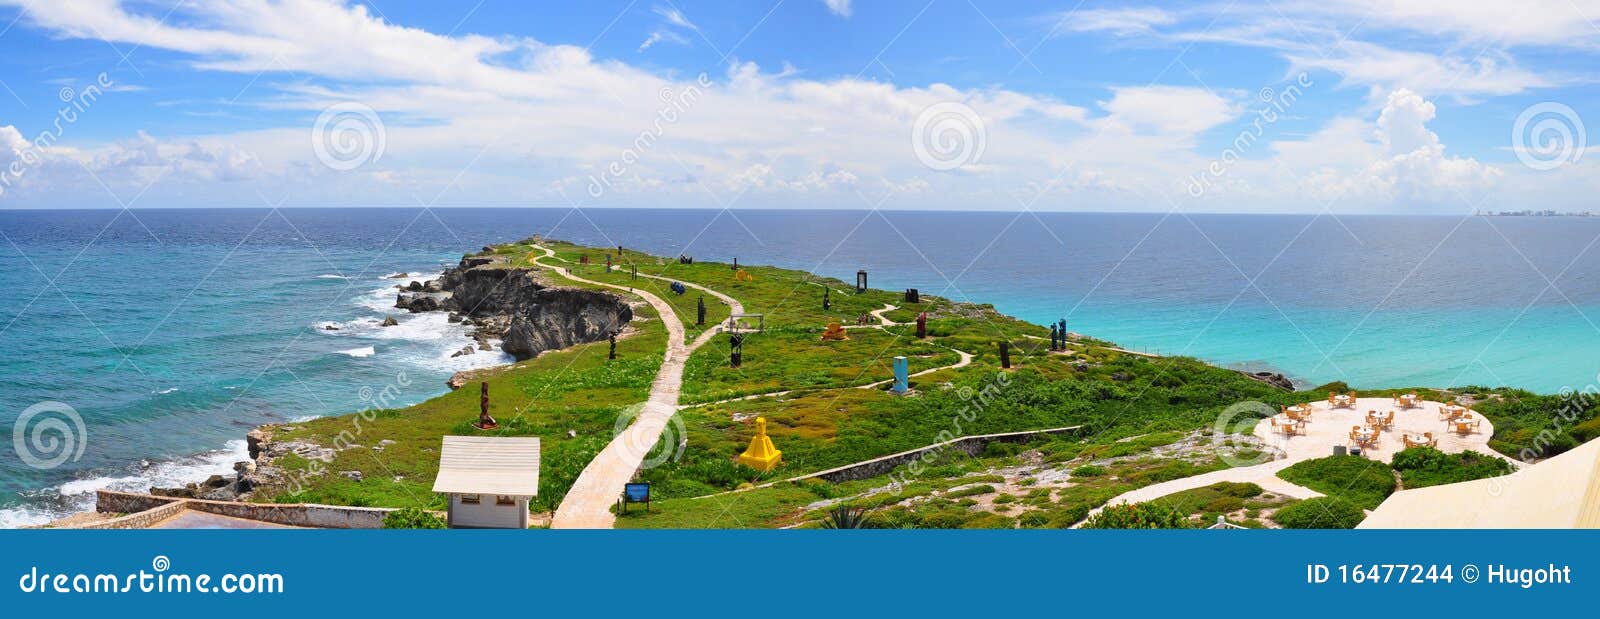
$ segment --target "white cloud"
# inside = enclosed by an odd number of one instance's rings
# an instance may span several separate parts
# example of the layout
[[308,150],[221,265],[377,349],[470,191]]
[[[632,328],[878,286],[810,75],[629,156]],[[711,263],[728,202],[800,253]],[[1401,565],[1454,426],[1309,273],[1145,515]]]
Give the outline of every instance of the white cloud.
[[1113,99],[1101,103],[1101,107],[1111,114],[1106,123],[1133,131],[1161,134],[1183,139],[1189,139],[1204,131],[1217,126],[1238,114],[1237,107],[1207,89],[1194,87],[1148,86],[1113,88]]
[[841,17],[850,17],[852,14],[852,0],[822,0],[830,12]]
[[1054,21],[1053,29],[1084,32],[1106,32],[1119,36],[1130,36],[1148,33],[1156,26],[1175,24],[1178,16],[1166,10],[1153,7],[1123,7],[1112,9],[1080,9],[1046,18]]
[[[1600,34],[1577,5],[1567,0],[1539,0],[1535,3],[1437,2],[1399,0],[1322,0],[1268,3],[1260,6],[1232,4],[1176,11],[1150,7],[1080,10],[1062,16],[1048,15],[1044,19],[1060,20],[1053,32],[1091,32],[1112,34],[1133,42],[1210,43],[1275,50],[1292,65],[1290,70],[1323,69],[1339,74],[1346,84],[1370,88],[1376,98],[1403,86],[1430,96],[1452,96],[1465,99],[1512,94],[1574,82],[1577,78],[1557,72],[1536,72],[1518,65],[1509,48],[1527,46],[1600,49]],[[1582,4],[1600,17],[1600,0],[1587,0]],[[1393,42],[1379,45],[1366,37],[1382,37]]]
[[[859,195],[897,195],[888,207],[947,208],[1166,208],[1148,192],[1170,189],[1214,159],[1215,137],[1245,123],[1253,102],[1243,93],[1166,85],[1108,87],[1090,108],[1002,87],[959,88],[939,83],[911,86],[851,78],[812,79],[789,66],[774,74],[745,61],[707,79],[654,72],[574,46],[481,35],[446,36],[387,23],[360,5],[321,0],[241,0],[227,4],[184,4],[165,25],[157,22],[164,9],[105,0],[29,2],[24,23],[59,36],[108,40],[176,52],[204,70],[268,74],[242,103],[296,114],[285,126],[212,135],[136,136],[121,142],[57,144],[3,200],[80,191],[104,193],[82,170],[86,165],[126,198],[160,176],[151,197],[204,195],[207,202],[259,205],[258,190],[301,203],[416,204],[419,195],[448,204],[511,204],[708,205],[750,194],[735,206],[866,207]],[[1305,139],[1271,141],[1229,170],[1214,210],[1284,210],[1286,195],[1338,200],[1340,210],[1392,210],[1459,201],[1459,194],[1523,185],[1522,178],[1460,155],[1451,156],[1430,123],[1449,112],[1450,95],[1495,96],[1496,81],[1520,71],[1508,56],[1491,53],[1472,63],[1460,89],[1435,76],[1454,67],[1358,43],[1323,67],[1380,91],[1368,112],[1332,118]],[[379,111],[388,130],[384,159],[348,174],[319,166],[310,145],[311,120],[324,106],[356,100]],[[961,101],[980,116],[987,144],[981,161],[948,173],[931,170],[918,161],[909,136],[916,116],[935,103]],[[1149,28],[1171,35],[1188,18],[1176,13],[1097,15],[1099,28],[1112,32]],[[592,200],[586,188],[615,161],[627,164],[604,197]],[[1210,35],[1266,42],[1267,32],[1235,23]],[[679,36],[694,23],[668,10],[660,27]],[[0,126],[0,164],[7,164],[5,146],[28,134]],[[1513,88],[1536,88],[1544,77],[1523,70]],[[289,74],[311,77],[283,84],[269,76]],[[1569,173],[1573,183],[1594,183]]]

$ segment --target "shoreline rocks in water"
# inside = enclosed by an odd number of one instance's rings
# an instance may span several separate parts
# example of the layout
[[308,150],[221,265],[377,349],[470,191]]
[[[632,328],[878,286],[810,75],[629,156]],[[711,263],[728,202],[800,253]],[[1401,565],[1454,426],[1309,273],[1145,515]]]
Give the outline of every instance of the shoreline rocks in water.
[[500,349],[522,362],[546,350],[565,348],[577,344],[604,340],[618,333],[633,317],[632,307],[620,296],[602,291],[545,285],[537,279],[538,268],[510,266],[504,256],[471,255],[463,257],[457,266],[446,270],[439,278],[425,282],[413,282],[397,294],[396,306],[413,312],[450,311],[452,319],[471,327],[476,347],[464,348],[453,356],[471,354],[479,350],[493,350],[488,340],[501,339]]

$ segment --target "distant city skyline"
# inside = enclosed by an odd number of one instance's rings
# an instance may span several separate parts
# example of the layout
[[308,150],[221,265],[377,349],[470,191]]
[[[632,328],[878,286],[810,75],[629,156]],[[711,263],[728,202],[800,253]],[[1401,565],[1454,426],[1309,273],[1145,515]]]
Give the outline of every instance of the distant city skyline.
[[1590,198],[1600,192],[1584,121],[1600,118],[1594,77],[1600,54],[1600,0],[1456,3],[1364,0],[1150,3],[852,2],[848,0],[724,3],[679,0],[567,3],[343,1],[0,0],[0,208],[110,208],[364,206],[623,207],[1478,214],[1600,211]]

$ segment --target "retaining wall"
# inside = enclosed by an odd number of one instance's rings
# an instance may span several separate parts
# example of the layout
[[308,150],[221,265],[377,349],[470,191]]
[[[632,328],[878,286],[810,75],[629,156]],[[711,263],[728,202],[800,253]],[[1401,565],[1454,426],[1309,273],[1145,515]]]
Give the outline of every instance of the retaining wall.
[[[386,508],[349,507],[314,504],[270,504],[163,497],[151,495],[98,490],[96,511],[104,513],[129,513],[133,515],[101,523],[91,528],[140,528],[171,516],[184,509],[295,527],[341,529],[369,529],[382,528],[383,517],[393,509]],[[127,520],[129,523],[142,522],[140,526],[103,526]],[[159,512],[157,519],[144,518],[129,520],[153,512]]]

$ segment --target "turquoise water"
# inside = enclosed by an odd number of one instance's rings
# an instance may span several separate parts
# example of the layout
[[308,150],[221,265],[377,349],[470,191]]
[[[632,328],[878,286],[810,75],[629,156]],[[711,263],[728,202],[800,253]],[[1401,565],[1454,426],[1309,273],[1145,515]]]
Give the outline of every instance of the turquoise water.
[[868,269],[871,285],[995,304],[1001,311],[1042,323],[1065,317],[1071,329],[1137,349],[1190,355],[1233,367],[1274,369],[1308,385],[1343,379],[1359,389],[1414,385],[1512,385],[1546,393],[1590,385],[1600,369],[1600,292],[1599,219],[1412,217],[1359,217],[967,213],[508,209],[181,210],[0,212],[0,285],[10,293],[0,318],[0,437],[10,437],[18,415],[38,402],[64,402],[82,415],[86,437],[82,456],[49,469],[31,466],[0,445],[0,526],[37,522],[85,507],[97,486],[137,489],[201,479],[243,458],[243,434],[258,424],[355,411],[388,387],[402,405],[437,395],[453,370],[504,361],[496,355],[450,358],[467,340],[440,315],[400,315],[401,327],[378,327],[392,300],[392,272],[433,273],[479,245],[540,234],[597,245],[624,245],[670,256],[682,252],[707,260],[776,264],[850,280],[858,268]]

